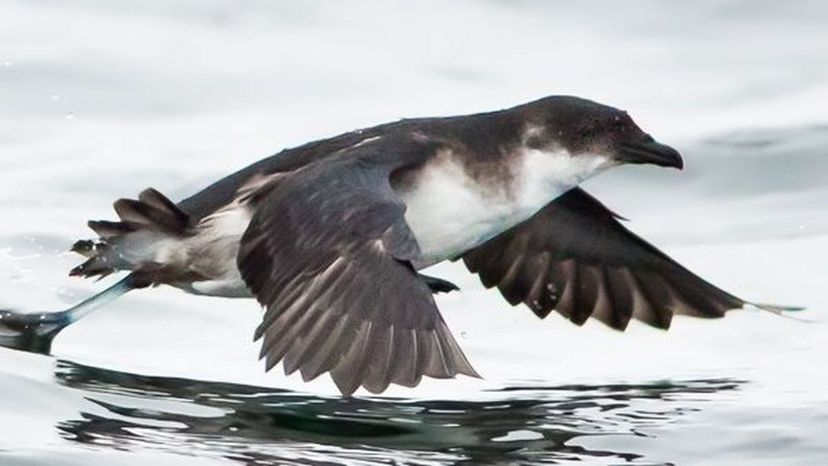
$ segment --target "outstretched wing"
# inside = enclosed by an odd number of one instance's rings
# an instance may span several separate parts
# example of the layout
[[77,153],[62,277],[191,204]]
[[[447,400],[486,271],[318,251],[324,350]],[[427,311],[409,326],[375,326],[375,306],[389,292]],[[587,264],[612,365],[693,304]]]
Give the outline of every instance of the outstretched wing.
[[465,254],[463,259],[469,270],[478,274],[486,287],[496,286],[511,305],[523,302],[542,319],[554,309],[580,326],[591,316],[618,330],[624,330],[632,317],[656,327],[667,329],[675,313],[701,317],[721,317],[730,309],[741,308],[745,302],[703,280],[624,227],[613,212],[583,190],[576,188],[564,194],[526,221]]
[[388,184],[389,168],[371,160],[371,151],[384,150],[382,144],[370,144],[358,150],[369,157],[344,154],[332,161],[317,164],[286,174],[255,195],[253,200],[255,212],[242,241],[238,262],[244,280],[267,312],[254,337],[263,340],[260,356],[265,358],[267,370],[282,360],[286,374],[299,370],[306,381],[328,371],[342,394],[350,394],[361,385],[377,394],[393,383],[408,386],[417,385],[423,375],[444,379],[459,374],[477,376],[449,331],[436,306],[429,288],[417,275],[410,262],[419,256],[419,248],[403,217],[405,208]]

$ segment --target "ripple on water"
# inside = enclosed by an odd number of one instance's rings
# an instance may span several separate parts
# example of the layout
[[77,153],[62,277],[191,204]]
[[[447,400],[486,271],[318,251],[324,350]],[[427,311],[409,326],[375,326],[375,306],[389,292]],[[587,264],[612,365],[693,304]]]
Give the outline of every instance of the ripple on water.
[[160,451],[240,461],[253,464],[316,464],[328,462],[356,464],[429,464],[460,463],[477,464],[507,461],[555,462],[583,460],[638,462],[645,459],[637,452],[588,449],[577,445],[580,438],[592,436],[649,436],[648,430],[663,427],[689,412],[696,411],[720,393],[738,390],[744,381],[726,379],[667,381],[644,384],[513,386],[491,391],[487,401],[457,401],[365,398],[322,398],[289,391],[234,384],[140,375],[59,361],[55,375],[57,383],[76,391],[103,410],[97,413],[81,412],[77,417],[60,421],[57,427],[64,438],[98,448],[127,449],[136,452]]

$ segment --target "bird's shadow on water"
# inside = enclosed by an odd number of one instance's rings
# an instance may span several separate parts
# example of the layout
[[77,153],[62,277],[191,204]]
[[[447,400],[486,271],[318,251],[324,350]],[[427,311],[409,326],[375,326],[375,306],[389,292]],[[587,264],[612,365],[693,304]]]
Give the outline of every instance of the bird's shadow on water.
[[77,390],[98,407],[57,425],[64,438],[89,445],[135,451],[158,450],[188,455],[231,459],[243,464],[433,464],[555,463],[570,460],[599,459],[603,462],[638,462],[645,459],[635,452],[594,450],[577,445],[580,437],[613,435],[648,436],[647,430],[665,425],[715,399],[717,393],[736,390],[745,382],[728,379],[698,380],[630,385],[511,386],[489,393],[491,401],[455,401],[316,397],[283,390],[235,384],[138,375],[59,361],[56,372],[57,383]]

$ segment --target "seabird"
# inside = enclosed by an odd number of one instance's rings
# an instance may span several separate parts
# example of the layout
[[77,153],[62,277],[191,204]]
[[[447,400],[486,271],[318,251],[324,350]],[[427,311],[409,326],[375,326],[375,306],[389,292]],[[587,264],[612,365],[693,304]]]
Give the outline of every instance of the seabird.
[[[120,199],[113,204],[119,221],[89,221],[98,239],[77,241],[72,249],[88,258],[69,274],[97,278],[122,270],[130,273],[110,288],[65,311],[37,314],[1,313],[4,345],[48,352],[51,339],[68,324],[131,289],[167,284],[195,294],[228,297],[255,297],[266,310],[255,335],[268,370],[281,361],[287,375],[298,370],[306,382],[328,371],[340,391],[348,396],[361,386],[376,394],[392,383],[413,387],[425,376],[448,379],[458,374],[479,377],[449,331],[435,304],[433,293],[458,289],[453,283],[418,272],[438,262],[462,260],[486,287],[496,287],[511,305],[524,304],[541,319],[554,310],[580,326],[591,316],[615,329],[624,330],[632,318],[666,330],[675,314],[712,318],[750,304],[706,282],[624,227],[618,216],[578,186],[583,180],[622,164],[648,164],[681,169],[684,163],[678,151],[653,139],[622,110],[573,96],[552,96],[504,110],[456,117],[408,119],[351,132],[282,151],[228,176],[176,204],[155,189],[146,189],[135,199]],[[777,313],[791,308],[755,305]]]

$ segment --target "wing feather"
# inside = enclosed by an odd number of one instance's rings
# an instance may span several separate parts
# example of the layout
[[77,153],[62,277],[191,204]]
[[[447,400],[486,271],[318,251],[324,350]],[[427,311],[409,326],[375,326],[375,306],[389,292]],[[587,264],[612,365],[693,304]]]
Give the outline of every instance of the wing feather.
[[619,221],[619,217],[583,190],[576,188],[561,196],[529,219],[465,254],[462,258],[470,271],[478,274],[485,287],[497,287],[506,300],[513,305],[523,301],[538,317],[543,318],[554,310],[580,326],[591,316],[618,330],[624,330],[632,317],[659,328],[668,328],[675,313],[708,318],[721,317],[728,310],[742,307],[746,302],[703,280],[627,229]]
[[[298,370],[306,381],[328,371],[339,390],[348,396],[361,386],[374,393],[382,392],[391,382],[414,387],[424,375],[443,379],[458,374],[477,375],[450,334],[434,302],[430,289],[419,277],[410,263],[419,258],[419,247],[403,216],[405,208],[389,185],[388,177],[393,168],[377,162],[379,150],[400,149],[400,144],[380,143],[363,145],[351,153],[280,176],[246,196],[254,213],[240,247],[238,264],[245,282],[266,310],[254,337],[262,340],[261,356],[268,371],[281,361],[287,375]],[[416,141],[403,141],[402,145],[418,145]],[[413,156],[411,150],[396,160]]]

